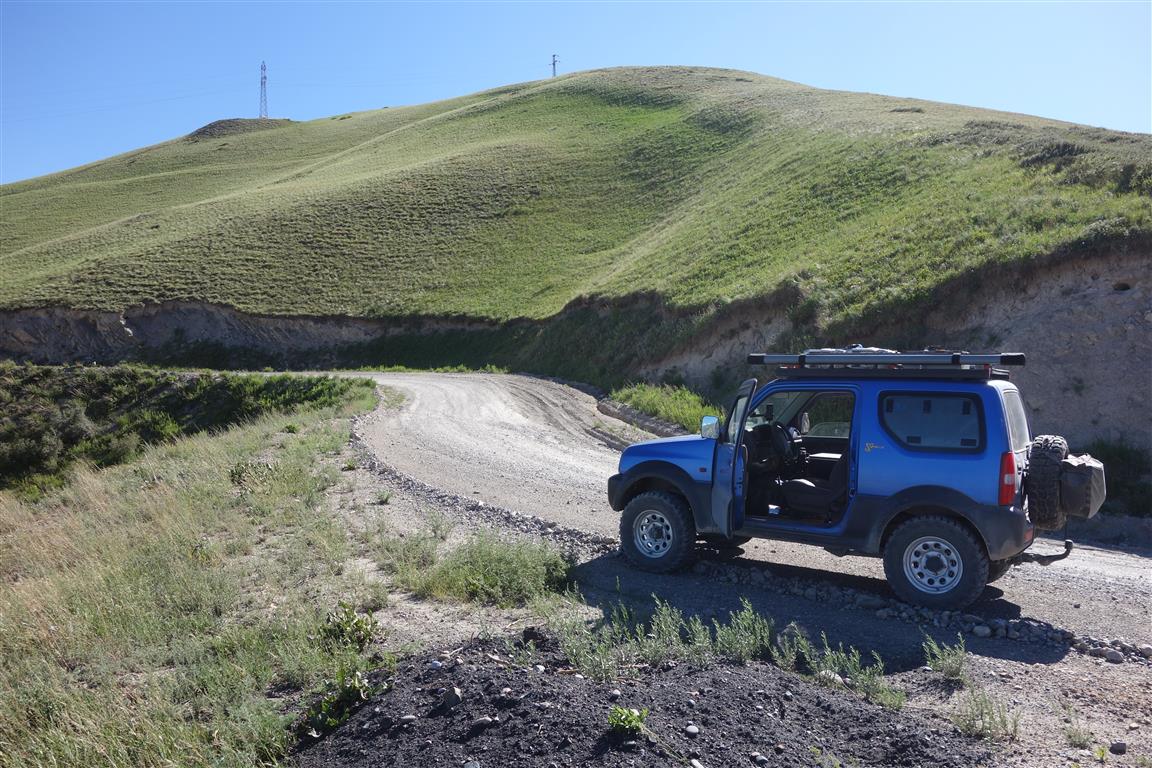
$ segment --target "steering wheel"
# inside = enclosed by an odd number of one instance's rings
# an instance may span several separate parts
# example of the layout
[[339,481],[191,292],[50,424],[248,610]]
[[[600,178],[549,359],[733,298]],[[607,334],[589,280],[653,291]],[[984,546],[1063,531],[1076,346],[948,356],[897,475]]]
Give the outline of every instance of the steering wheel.
[[771,439],[774,453],[781,458],[784,465],[790,467],[796,464],[800,457],[800,444],[789,429],[777,422],[772,422]]

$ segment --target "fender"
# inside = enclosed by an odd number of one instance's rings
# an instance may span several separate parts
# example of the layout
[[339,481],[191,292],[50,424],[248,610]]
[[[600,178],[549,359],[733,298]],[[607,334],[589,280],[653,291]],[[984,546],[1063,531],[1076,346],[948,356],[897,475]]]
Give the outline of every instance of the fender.
[[708,532],[713,530],[710,506],[710,496],[711,484],[694,481],[689,474],[677,466],[661,461],[648,461],[635,465],[623,474],[614,475],[608,479],[608,491],[610,504],[613,510],[622,511],[630,499],[639,493],[651,490],[670,490],[678,493],[686,499],[690,507],[698,532]]
[[854,499],[846,532],[847,537],[863,541],[863,551],[869,554],[880,554],[883,541],[883,537],[897,519],[909,513],[922,511],[960,518],[969,524],[979,535],[991,560],[1007,559],[1021,552],[1031,544],[1034,536],[1033,526],[1023,511],[1017,508],[982,504],[953,489],[939,486],[916,486],[902,491],[890,497],[870,496],[858,496]]

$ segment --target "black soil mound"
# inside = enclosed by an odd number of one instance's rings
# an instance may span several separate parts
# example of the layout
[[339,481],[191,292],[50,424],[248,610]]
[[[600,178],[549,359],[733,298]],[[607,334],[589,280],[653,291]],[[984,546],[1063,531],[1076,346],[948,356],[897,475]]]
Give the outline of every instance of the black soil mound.
[[192,141],[215,138],[281,127],[293,123],[291,119],[281,119],[259,118],[254,119],[244,118],[233,118],[214,121],[190,133],[187,138]]
[[[674,766],[696,761],[705,767],[758,765],[787,766],[839,765],[965,767],[985,764],[991,757],[986,746],[960,736],[946,720],[889,710],[866,702],[851,692],[820,687],[769,665],[719,665],[703,670],[683,664],[658,670],[630,669],[628,679],[607,685],[577,675],[550,641],[529,662],[544,668],[509,665],[503,642],[476,642],[449,656],[428,655],[411,659],[397,667],[393,689],[369,701],[341,727],[324,738],[302,744],[297,757],[302,768],[326,766],[467,766],[471,768],[541,768],[548,766]],[[647,711],[646,732],[633,737],[612,735],[607,718],[613,705]],[[450,707],[444,701],[459,689],[462,701]]]

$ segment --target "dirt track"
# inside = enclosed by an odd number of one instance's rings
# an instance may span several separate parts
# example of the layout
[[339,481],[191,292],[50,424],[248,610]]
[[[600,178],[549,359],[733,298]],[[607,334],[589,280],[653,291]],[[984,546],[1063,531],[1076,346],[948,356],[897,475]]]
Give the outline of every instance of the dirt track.
[[[408,400],[399,408],[381,409],[356,430],[379,462],[398,471],[368,474],[394,497],[390,515],[406,510],[414,528],[439,506],[473,530],[499,525],[500,509],[477,508],[474,502],[553,520],[564,528],[615,536],[618,517],[607,505],[604,481],[615,469],[619,453],[611,447],[648,436],[597,412],[593,397],[552,382],[520,376],[416,374],[372,374],[380,383],[404,392]],[[723,618],[745,599],[779,626],[795,621],[814,639],[824,632],[833,644],[841,642],[881,655],[894,683],[910,693],[909,708],[927,714],[954,711],[961,694],[940,692],[925,677],[921,645],[925,632],[942,642],[955,642],[957,631],[921,619],[888,617],[862,604],[862,598],[885,604],[891,596],[878,560],[854,557],[836,558],[816,548],[759,540],[731,563],[705,553],[697,569],[670,575],[644,574],[610,553],[583,559],[575,572],[582,594],[603,610],[621,600],[643,610],[654,594],[690,615]],[[1152,755],[1152,674],[1146,661],[1115,664],[1077,652],[1064,641],[967,636],[972,684],[1004,701],[1022,716],[1020,741],[998,754],[994,764],[1017,767],[1090,762],[1091,751],[1069,747],[1064,734],[1069,710],[1078,713],[1098,744],[1125,739],[1130,745],[1128,756],[1108,761],[1132,766]],[[1047,568],[1031,565],[1018,568],[989,588],[969,610],[988,624],[1003,618],[1053,632],[1152,642],[1152,585],[1148,577],[1152,553],[1135,554],[1084,547],[1067,560]],[[423,637],[453,629],[464,640],[473,630],[449,621],[407,628]],[[1059,543],[1046,541],[1036,547],[1057,551]],[[414,494],[413,478],[425,491]]]
[[[375,374],[377,381],[404,392],[408,400],[400,410],[386,413],[367,427],[364,437],[382,459],[400,471],[436,487],[502,507],[556,521],[564,526],[616,536],[618,516],[606,503],[605,481],[615,470],[619,453],[609,445],[648,437],[632,427],[598,413],[592,397],[567,386],[536,378],[482,374],[404,374]],[[1019,567],[987,591],[972,611],[990,618],[1035,618],[1077,633],[1152,642],[1152,561],[1147,556],[1082,547],[1067,560],[1044,569],[1034,565]],[[817,548],[780,542],[755,541],[746,548],[745,559],[764,561],[809,577],[847,583],[887,595],[879,560],[867,558],[837,558]],[[1059,544],[1042,540],[1035,548],[1058,552]]]

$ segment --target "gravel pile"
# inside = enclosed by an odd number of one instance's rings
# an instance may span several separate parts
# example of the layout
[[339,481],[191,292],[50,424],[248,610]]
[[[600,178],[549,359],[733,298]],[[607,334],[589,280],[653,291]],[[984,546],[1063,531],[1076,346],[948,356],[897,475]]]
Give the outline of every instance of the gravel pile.
[[[605,685],[586,678],[570,666],[553,639],[529,628],[537,652],[528,660],[510,658],[508,645],[498,640],[481,641],[451,652],[413,657],[396,670],[391,690],[370,700],[333,734],[303,746],[297,757],[300,768],[324,766],[464,766],[468,768],[540,768],[565,766],[770,765],[777,766],[858,765],[958,767],[984,765],[991,759],[987,745],[961,736],[949,722],[931,713],[924,718],[867,703],[851,692],[826,688],[766,664],[720,665],[702,669],[686,664],[632,670],[627,680]],[[612,706],[648,711],[642,733],[614,734],[607,725]]]

